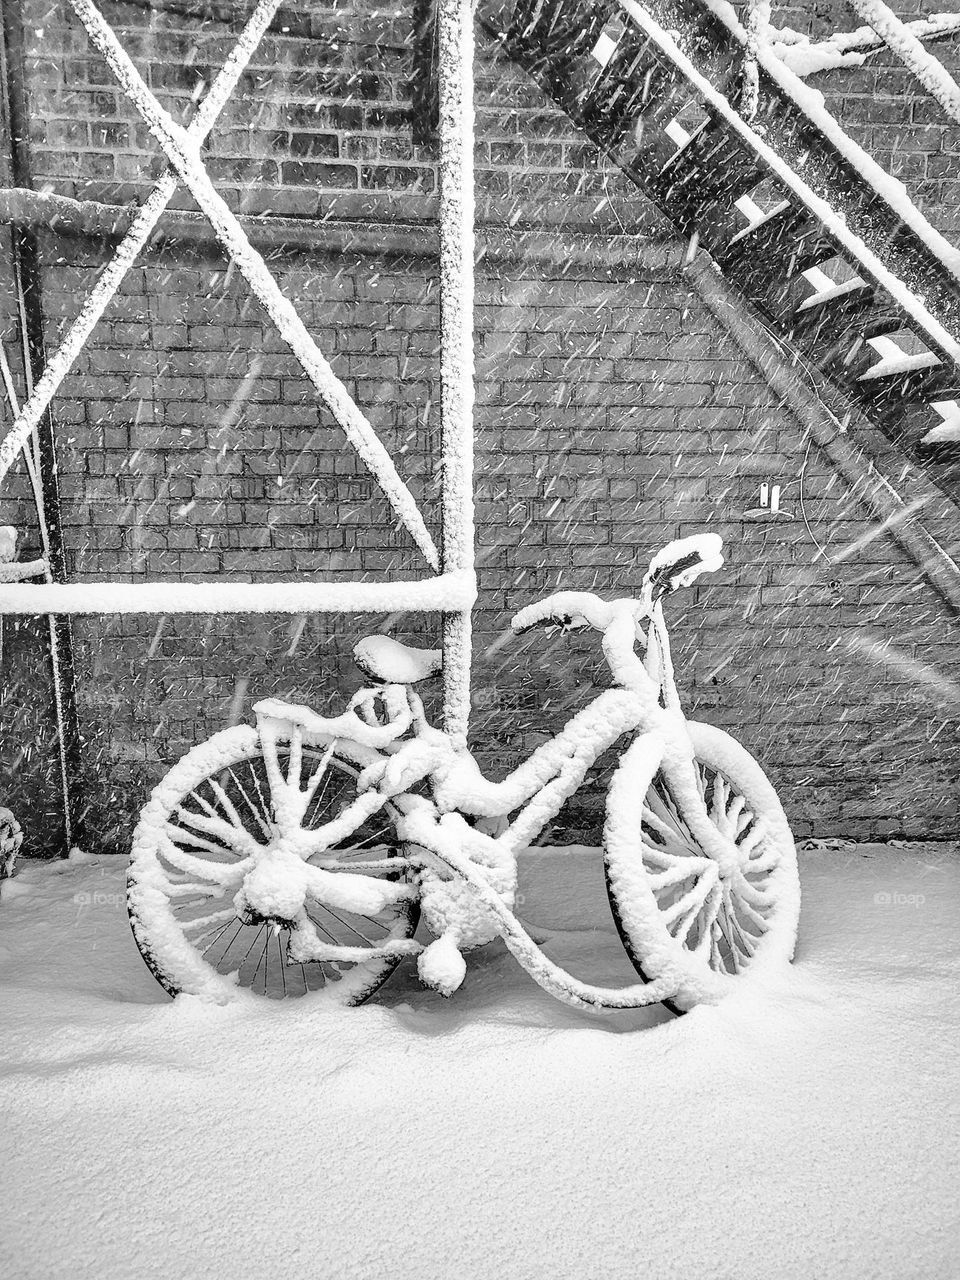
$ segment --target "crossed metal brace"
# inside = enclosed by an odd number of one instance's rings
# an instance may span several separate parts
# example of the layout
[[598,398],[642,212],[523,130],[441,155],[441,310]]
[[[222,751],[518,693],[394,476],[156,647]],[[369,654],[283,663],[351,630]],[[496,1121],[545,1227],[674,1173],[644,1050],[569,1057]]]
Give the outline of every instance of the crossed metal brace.
[[291,302],[284,296],[262,257],[252,246],[242,226],[216,190],[201,160],[200,149],[280,6],[280,0],[260,0],[188,128],[181,127],[159,103],[92,0],[70,0],[93,43],[111,67],[121,87],[160,144],[169,163],[54,355],[50,359],[28,400],[0,444],[0,476],[2,480],[51,401],[100,317],[147,241],[181,180],[209,221],[217,237],[269,315],[316,390],[379,485],[393,509],[435,572],[440,569],[438,552],[415,501],[378,436],[322,354]]

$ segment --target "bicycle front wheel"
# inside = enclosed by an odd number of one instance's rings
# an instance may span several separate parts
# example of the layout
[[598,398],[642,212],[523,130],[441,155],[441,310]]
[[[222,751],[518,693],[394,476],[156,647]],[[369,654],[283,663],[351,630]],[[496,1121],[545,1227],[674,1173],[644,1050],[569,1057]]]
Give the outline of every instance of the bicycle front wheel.
[[[265,752],[275,749],[262,743],[256,729],[243,725],[222,731],[184,756],[156,787],[135,831],[128,881],[128,909],[136,943],[155,977],[170,994],[191,993],[223,1003],[245,993],[277,999],[308,996],[339,1005],[357,1005],[370,996],[399,964],[399,955],[376,955],[377,949],[412,937],[420,915],[417,901],[405,898],[375,916],[364,916],[308,898],[304,910],[326,949],[324,959],[290,963],[291,927],[282,921],[244,920],[233,903],[249,867],[251,842],[266,847],[273,837],[278,796],[273,795],[276,770],[267,767]],[[324,868],[398,879],[402,872],[383,871],[382,861],[397,856],[396,810],[388,803],[321,856]],[[375,751],[342,740],[327,761],[324,774],[300,820],[303,830],[314,830],[334,819],[355,797],[359,770],[377,758]],[[326,754],[323,748],[297,743],[303,788]],[[291,773],[291,745],[279,743],[276,761],[285,780]],[[365,863],[381,864],[367,872]]]
[[711,824],[736,853],[735,863],[722,875],[718,863],[701,848],[671,790],[668,778],[639,743],[628,750],[610,786],[604,834],[605,873],[609,900],[622,941],[636,969],[647,980],[671,978],[677,994],[663,1003],[679,1014],[701,1002],[716,1002],[740,983],[788,963],[794,953],[800,901],[796,853],[789,825],[773,786],[750,754],[728,734],[713,726],[691,721],[687,726],[695,750],[694,764],[701,798]]

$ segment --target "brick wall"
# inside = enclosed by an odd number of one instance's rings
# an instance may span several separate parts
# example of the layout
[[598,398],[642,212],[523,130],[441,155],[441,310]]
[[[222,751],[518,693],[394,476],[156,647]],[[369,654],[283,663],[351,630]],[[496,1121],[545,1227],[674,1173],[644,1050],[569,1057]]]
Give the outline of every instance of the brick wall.
[[[511,640],[504,631],[512,610],[559,585],[629,594],[660,543],[710,525],[728,538],[728,565],[718,578],[675,602],[677,669],[692,713],[727,727],[764,761],[800,834],[954,836],[960,828],[956,787],[957,661],[948,611],[914,565],[868,514],[687,285],[669,228],[482,37],[478,71],[478,217],[501,256],[479,263],[477,457],[480,580],[474,682],[476,752],[494,774],[527,751],[606,681],[592,638]],[[241,281],[210,243],[164,241],[136,265],[56,402],[65,535],[74,578],[354,576],[419,573],[418,558]],[[410,141],[410,13],[312,2],[278,22],[210,140],[210,169],[229,202],[242,213],[321,217],[410,232],[410,250],[273,252],[271,266],[435,521],[438,367],[436,262],[417,227],[436,219],[436,154]],[[384,626],[407,640],[437,636],[437,618],[105,618],[78,620],[76,634],[92,828],[105,847],[122,847],[148,784],[185,749],[269,691],[331,707],[355,683],[348,654],[355,636]],[[157,168],[156,149],[62,2],[27,0],[33,167],[37,187],[104,201],[140,199]],[[215,5],[219,20],[184,17],[210,7],[180,3],[164,14],[127,2],[105,8],[163,103],[183,117],[225,55],[242,6]],[[110,249],[101,243],[45,235],[43,292],[50,346],[79,307]],[[571,803],[557,830],[566,837],[595,840],[603,790],[594,786]],[[762,525],[743,520],[763,479],[780,483],[792,521]],[[13,492],[4,518],[28,522],[28,503]],[[12,296],[4,290],[5,333],[16,329]]]
[[[825,95],[826,104],[850,134],[893,175],[903,181],[916,203],[939,230],[953,239],[960,230],[960,129],[922,88],[893,52],[883,47],[870,54],[863,66],[816,74],[807,82]],[[773,20],[776,26],[789,26],[822,40],[835,31],[850,31],[861,23],[845,0],[813,0],[803,3],[789,2],[773,4]],[[945,13],[960,13],[960,0],[888,0],[889,6],[904,21]],[[955,78],[960,79],[960,36],[956,35],[927,46]]]

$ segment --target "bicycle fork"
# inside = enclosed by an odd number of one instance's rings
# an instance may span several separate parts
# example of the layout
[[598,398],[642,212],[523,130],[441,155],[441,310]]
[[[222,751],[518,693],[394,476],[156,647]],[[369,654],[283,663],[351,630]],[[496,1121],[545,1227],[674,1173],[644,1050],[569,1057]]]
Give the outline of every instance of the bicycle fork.
[[663,775],[672,800],[702,852],[716,863],[721,880],[727,879],[740,864],[736,845],[721,833],[710,819],[699,780],[694,750],[682,713],[667,711],[660,708],[654,732],[642,735],[627,750],[617,770],[636,771],[654,781],[659,770]]

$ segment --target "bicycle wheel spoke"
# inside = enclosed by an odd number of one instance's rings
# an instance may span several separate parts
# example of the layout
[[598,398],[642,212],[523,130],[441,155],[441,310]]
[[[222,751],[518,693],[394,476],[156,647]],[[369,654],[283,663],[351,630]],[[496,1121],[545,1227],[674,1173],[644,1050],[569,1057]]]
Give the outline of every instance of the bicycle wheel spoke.
[[740,891],[739,887],[735,887],[733,891],[737,900],[739,911],[762,932],[766,932],[769,926],[766,917],[751,904]]
[[[262,757],[268,787],[272,801],[284,794],[285,780],[283,770],[280,763],[278,742],[273,731],[267,732],[261,731],[261,741]],[[273,803],[270,808],[276,813],[276,807]]]
[[745,810],[746,802],[744,797],[733,790],[726,811],[726,819],[729,830],[735,833],[738,832],[741,818]]
[[310,915],[308,909],[307,913],[308,919],[314,930],[324,934],[331,944],[337,945],[337,938],[324,925],[321,921],[317,920],[314,916]]
[[279,971],[281,982],[281,992],[282,998],[285,998],[287,993],[286,968],[285,958],[283,953],[283,949],[279,932],[275,936],[277,948],[277,954]]
[[259,807],[255,804],[247,789],[241,782],[234,769],[230,768],[226,771],[243,800],[251,815],[268,841],[272,838],[273,832],[269,822],[268,816],[261,797],[261,806]]
[[231,851],[236,850],[238,845],[245,849],[257,843],[244,827],[234,827],[219,817],[196,813],[181,807],[176,813],[181,824],[185,823],[193,829],[218,838]]
[[[740,969],[739,956],[727,928],[728,922],[725,912],[722,907],[716,918],[715,926],[727,948],[727,954],[734,973],[738,973]],[[729,965],[723,967],[729,970]]]
[[766,849],[760,849],[755,856],[750,856],[740,863],[741,872],[746,875],[766,876],[778,866],[782,859],[782,852],[772,845]]
[[[198,788],[190,796],[204,811],[208,818],[223,821],[222,815],[218,810],[217,805],[208,800]],[[215,799],[218,799],[216,788],[219,784],[212,778],[206,780],[206,784],[213,792]],[[228,825],[235,828],[244,829],[243,824],[234,817],[228,814],[230,820]]]
[[651,843],[648,833],[644,830],[641,845],[643,861],[665,869],[671,868],[679,863],[685,862],[687,854],[679,852],[670,852],[661,844]]
[[656,785],[649,791],[645,801],[645,820],[648,816],[661,825],[662,829],[674,837],[678,834],[681,824],[679,815],[669,799],[662,792]]
[[264,970],[263,989],[265,994],[266,988],[266,973],[267,975],[266,959],[268,954],[271,935],[269,927],[264,926],[262,931],[265,936],[262,950],[258,959],[251,982],[251,988],[256,988],[257,980],[262,965]]
[[[243,930],[244,926],[242,921],[237,920],[237,926],[233,934],[224,947],[216,963],[218,966],[226,962],[226,958],[239,938]],[[212,945],[207,949],[208,953],[214,950],[214,944],[210,944]],[[225,927],[229,928],[229,924]]]
[[238,883],[249,863],[249,859],[241,859],[228,862],[212,862],[198,857],[178,847],[168,835],[162,835],[159,841],[161,856],[178,871],[192,877],[198,877],[203,881],[218,885],[225,889]]
[[766,840],[766,830],[760,821],[755,821],[737,842],[740,855],[752,856],[754,850]]
[[344,851],[345,856],[351,856],[362,851],[367,850],[374,842],[378,841],[383,842],[383,838],[388,832],[388,826],[383,825],[369,836],[351,846],[350,850]]
[[681,855],[691,851],[688,844],[683,838],[675,825],[665,820],[652,811],[649,807],[645,806],[643,813],[643,825],[660,837],[664,844],[680,851]]
[[663,889],[668,889],[698,875],[699,867],[699,862],[689,868],[682,865],[660,873],[648,876],[648,882],[656,894]]
[[676,932],[671,926],[680,924],[691,913],[696,914],[702,906],[712,884],[707,875],[701,875],[695,885],[663,912],[664,920],[671,932]]
[[743,876],[742,871],[737,871],[738,890],[743,898],[752,906],[758,909],[769,908],[774,903],[771,895],[753,885]]
[[[320,904],[326,913],[331,916],[348,930],[353,933],[359,938],[361,942],[371,946],[375,945],[374,940],[366,936],[358,929],[353,926],[349,921],[345,920],[335,911],[324,903]],[[361,917],[366,921],[369,917]]]
[[307,812],[308,819],[312,809],[314,813],[319,812],[327,795],[328,790],[335,777],[335,771],[328,768],[324,772],[320,789],[316,791],[311,801],[310,807]]
[[208,784],[219,802],[220,806],[232,825],[239,829],[246,829],[240,816],[226,792],[217,779],[209,778]]
[[727,787],[721,774],[715,774],[713,782],[712,801],[710,813],[711,820],[718,829],[722,830],[725,826],[727,795]]
[[288,744],[288,750],[289,754],[286,779],[288,787],[299,789],[301,780],[303,735],[302,726],[293,724]]
[[235,914],[232,919],[227,921],[219,930],[217,930],[212,938],[201,946],[198,941],[195,945],[205,956],[212,951],[225,931],[230,928],[231,923],[236,920]]
[[[267,820],[268,825],[272,823],[273,815],[274,814],[272,802],[264,792],[263,783],[261,776],[262,768],[251,766],[251,773],[263,813]],[[262,761],[258,761],[257,764],[262,766]]]
[[164,831],[177,846],[185,845],[189,848],[222,856],[235,856],[232,849],[226,846],[207,839],[169,820],[165,825]]
[[664,870],[668,870],[680,865],[685,865],[692,860],[692,855],[686,850],[677,853],[669,852],[661,846],[651,845],[648,841],[642,840],[642,857],[644,862]]
[[707,776],[705,768],[701,765],[695,771],[696,781],[701,800],[706,804],[706,798]]
[[708,953],[708,960],[712,953],[712,942],[714,925],[722,903],[722,886],[717,882],[713,886],[705,901],[698,918],[700,937],[695,949],[699,954]]
[[236,912],[231,908],[212,913],[207,915],[181,921],[184,931],[196,932],[196,936],[193,940],[195,945],[200,946],[202,940],[213,935],[213,941],[228,926],[231,920],[236,920]]
[[725,896],[726,918],[729,926],[731,939],[734,944],[747,959],[752,954],[755,948],[756,938],[746,934],[741,924],[734,892],[728,882],[725,888]]

